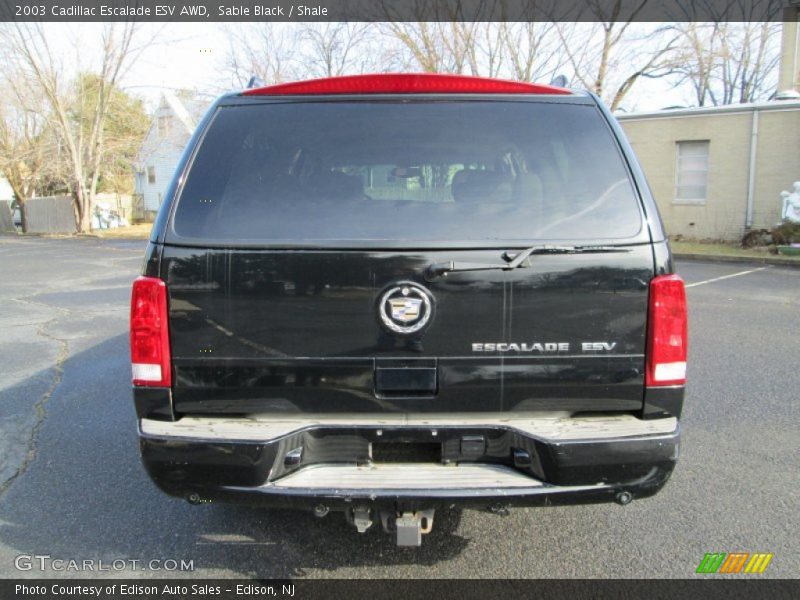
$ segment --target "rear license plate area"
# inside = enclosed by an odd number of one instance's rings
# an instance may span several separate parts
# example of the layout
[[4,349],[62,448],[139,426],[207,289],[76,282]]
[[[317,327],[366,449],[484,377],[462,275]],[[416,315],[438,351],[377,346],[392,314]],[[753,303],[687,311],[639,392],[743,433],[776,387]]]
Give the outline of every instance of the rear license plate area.
[[374,382],[375,386],[375,392],[378,397],[418,398],[435,396],[438,388],[438,375],[435,359],[402,360],[380,359],[376,365]]
[[442,459],[442,443],[416,442],[373,442],[371,445],[371,458],[374,463],[428,463],[432,462],[439,463]]

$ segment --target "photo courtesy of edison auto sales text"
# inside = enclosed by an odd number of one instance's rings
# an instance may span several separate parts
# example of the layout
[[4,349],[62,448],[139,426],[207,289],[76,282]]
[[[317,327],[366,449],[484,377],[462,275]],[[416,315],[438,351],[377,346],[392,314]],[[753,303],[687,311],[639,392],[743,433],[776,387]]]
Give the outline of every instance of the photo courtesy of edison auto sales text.
[[173,583],[154,585],[118,583],[89,585],[81,585],[57,583],[55,584],[37,584],[33,585],[15,584],[14,590],[17,597],[53,596],[58,597],[93,597],[100,598],[108,596],[119,597],[131,596],[135,598],[144,596],[183,597],[188,595],[201,597],[210,596],[218,596],[224,593],[233,594],[237,596],[270,598],[278,596],[289,598],[296,596],[295,584],[268,585],[250,584],[240,584],[224,586],[211,584],[181,584]]

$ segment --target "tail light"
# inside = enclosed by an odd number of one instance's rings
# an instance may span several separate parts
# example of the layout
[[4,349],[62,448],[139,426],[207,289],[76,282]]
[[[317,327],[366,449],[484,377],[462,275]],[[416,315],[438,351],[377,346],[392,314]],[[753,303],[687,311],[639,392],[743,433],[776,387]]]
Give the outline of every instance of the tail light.
[[685,290],[683,281],[677,274],[658,276],[652,279],[650,285],[647,347],[646,386],[660,386],[681,385],[686,383],[687,348],[688,327]]
[[165,282],[160,279],[151,277],[139,277],[134,281],[132,293],[130,321],[130,344],[133,386],[169,387],[171,383],[171,361],[168,328],[167,299],[167,290]]

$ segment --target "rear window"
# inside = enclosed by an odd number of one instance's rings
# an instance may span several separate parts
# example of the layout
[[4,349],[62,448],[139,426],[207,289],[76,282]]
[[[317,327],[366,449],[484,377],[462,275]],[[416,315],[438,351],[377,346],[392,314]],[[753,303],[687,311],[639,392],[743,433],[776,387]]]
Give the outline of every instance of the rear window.
[[192,163],[174,218],[174,230],[179,237],[221,241],[244,240],[283,243],[367,242],[371,241],[455,243],[496,241],[579,240],[634,237],[640,230],[642,215],[625,165],[606,124],[594,105],[499,101],[368,101],[291,102],[222,107],[217,112]]

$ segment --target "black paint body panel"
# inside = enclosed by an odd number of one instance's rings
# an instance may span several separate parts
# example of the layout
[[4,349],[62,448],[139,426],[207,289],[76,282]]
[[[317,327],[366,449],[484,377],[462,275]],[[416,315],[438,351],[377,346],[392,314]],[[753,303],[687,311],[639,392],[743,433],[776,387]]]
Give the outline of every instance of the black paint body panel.
[[[487,263],[500,261],[501,250],[401,252],[199,249],[163,246],[160,273],[169,290],[171,343],[175,374],[173,396],[175,413],[324,412],[566,410],[574,411],[641,410],[642,404],[647,285],[653,273],[651,245],[637,245],[616,253],[533,257],[530,267],[507,271],[453,273],[428,283],[422,275],[429,264],[449,259]],[[375,306],[382,289],[401,279],[427,286],[436,304],[435,316],[426,331],[412,337],[394,334],[380,327]],[[406,397],[398,390],[376,390],[376,368],[386,361],[402,361],[406,368],[424,368],[435,360],[435,389],[426,393],[411,386]],[[570,343],[569,352],[473,352],[473,343]],[[583,351],[583,342],[615,343],[613,350]]]

